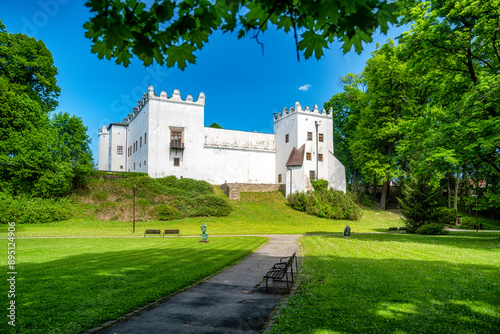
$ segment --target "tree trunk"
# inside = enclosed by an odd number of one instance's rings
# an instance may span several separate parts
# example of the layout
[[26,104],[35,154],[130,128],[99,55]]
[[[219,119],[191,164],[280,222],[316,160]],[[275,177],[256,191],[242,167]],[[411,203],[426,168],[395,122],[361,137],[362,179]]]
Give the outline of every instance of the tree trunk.
[[451,174],[447,173],[447,197],[448,209],[452,208],[451,207],[451,198],[450,179],[450,175]]
[[377,184],[377,179],[376,174],[375,172],[373,183],[373,201],[376,202],[377,200],[376,196]]
[[382,191],[380,203],[380,207],[382,210],[386,210],[386,205],[387,195],[389,191],[390,184],[390,180],[388,179],[386,182],[385,180],[382,187]]
[[455,185],[454,202],[454,208],[457,212],[458,210],[458,197],[459,193],[460,175],[460,171],[461,170],[457,171],[457,175]]

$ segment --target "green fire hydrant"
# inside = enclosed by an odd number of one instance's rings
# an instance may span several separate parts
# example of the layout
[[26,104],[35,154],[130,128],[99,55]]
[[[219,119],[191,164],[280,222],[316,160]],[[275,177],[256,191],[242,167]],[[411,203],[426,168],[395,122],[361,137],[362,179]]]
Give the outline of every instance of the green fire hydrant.
[[203,242],[208,243],[207,239],[208,237],[208,233],[206,233],[207,227],[205,223],[202,225],[201,226],[201,230],[202,234],[201,235],[202,239],[201,242]]

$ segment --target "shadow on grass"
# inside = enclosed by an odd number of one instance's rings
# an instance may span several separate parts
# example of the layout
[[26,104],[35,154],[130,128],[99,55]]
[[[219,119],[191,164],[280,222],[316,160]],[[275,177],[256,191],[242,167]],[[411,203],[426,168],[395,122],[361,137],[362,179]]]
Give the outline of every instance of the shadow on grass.
[[[393,243],[400,243],[404,244],[409,243],[417,244],[438,245],[463,249],[472,249],[493,252],[500,252],[500,233],[488,232],[489,233],[466,232],[452,232],[448,235],[436,236],[419,235],[415,234],[401,233],[398,232],[382,234],[352,234],[351,238],[356,238],[356,240],[369,242],[374,241],[389,241]],[[330,236],[334,238],[339,236]]]
[[[193,248],[169,246],[117,251],[106,251],[68,256],[60,259],[38,263],[19,263],[16,267],[16,328],[7,325],[7,321],[1,321],[0,333],[78,333],[111,319],[115,319],[151,302],[173,293],[210,275],[214,272],[234,263],[251,252],[246,249],[211,249],[212,244],[198,247]],[[96,247],[109,241],[93,239]],[[9,291],[4,279],[1,291]],[[7,266],[0,266],[4,273],[8,271]]]
[[[354,255],[307,256],[303,270],[303,278],[297,294],[290,299],[287,305],[281,312],[271,333],[379,333],[497,333],[500,326],[500,262],[492,258],[492,265],[482,264],[453,263],[438,260],[434,261],[400,258],[378,258],[378,252],[374,251],[374,257],[359,257],[354,247],[349,250]],[[363,236],[363,239],[377,241],[375,237]],[[471,248],[479,248],[472,241]],[[403,242],[411,242],[403,236]],[[410,255],[413,250],[406,248]],[[469,253],[464,250],[461,255]]]
[[336,235],[343,234],[343,232],[341,231],[307,231],[303,234],[310,235]]

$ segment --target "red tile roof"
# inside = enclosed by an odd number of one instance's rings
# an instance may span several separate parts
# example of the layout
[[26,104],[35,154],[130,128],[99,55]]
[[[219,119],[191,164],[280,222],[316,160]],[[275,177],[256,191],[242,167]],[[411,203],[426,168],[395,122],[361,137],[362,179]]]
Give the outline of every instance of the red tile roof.
[[305,144],[298,149],[294,148],[293,148],[288,160],[286,164],[287,167],[296,166],[302,166],[303,164],[305,148]]

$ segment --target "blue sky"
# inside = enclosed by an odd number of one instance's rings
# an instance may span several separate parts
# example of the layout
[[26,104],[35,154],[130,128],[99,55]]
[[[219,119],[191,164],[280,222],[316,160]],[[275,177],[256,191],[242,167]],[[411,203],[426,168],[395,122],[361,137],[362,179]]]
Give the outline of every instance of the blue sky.
[[135,58],[127,69],[106,59],[100,60],[90,52],[92,42],[84,37],[83,25],[91,15],[84,5],[85,0],[27,0],[23,1],[4,1],[1,7],[0,18],[10,33],[23,33],[42,40],[51,52],[59,73],[57,78],[61,91],[57,111],[65,111],[82,118],[92,140],[91,148],[95,159],[97,158],[98,129],[104,124],[121,121],[131,111],[151,83],[158,94],[163,89],[170,95],[178,87],[184,100],[188,93],[196,98],[201,91],[206,94],[205,115],[205,125],[215,122],[227,129],[273,133],[273,113],[281,111],[283,107],[292,107],[297,100],[304,106],[317,104],[320,108],[336,93],[340,91],[339,78],[349,73],[360,73],[375,47],[375,42],[384,43],[388,37],[394,38],[402,32],[403,28],[391,28],[387,36],[376,33],[373,43],[367,44],[361,56],[353,52],[343,55],[340,44],[333,44],[320,60],[313,59],[297,61],[293,35],[269,30],[258,38],[264,44],[264,54],[256,41],[249,38],[237,40],[236,34],[214,34],[204,48],[196,54],[197,60],[196,65],[189,65],[183,72],[176,68],[167,68],[154,64],[147,68]]

